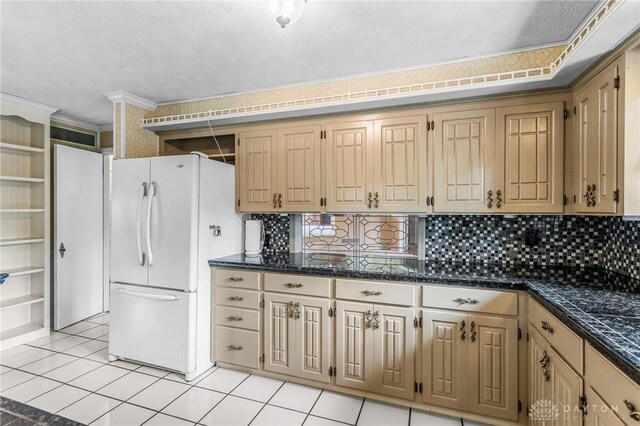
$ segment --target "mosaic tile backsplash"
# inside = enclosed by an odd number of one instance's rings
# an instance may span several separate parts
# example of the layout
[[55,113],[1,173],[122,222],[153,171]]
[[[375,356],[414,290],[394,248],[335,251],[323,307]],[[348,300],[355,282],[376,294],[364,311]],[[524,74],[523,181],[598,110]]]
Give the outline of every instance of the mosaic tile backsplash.
[[[427,216],[426,221],[426,260],[484,263],[602,267],[640,280],[640,221],[624,221],[618,217],[528,216],[505,217],[501,216]],[[265,233],[269,236],[264,248],[266,253],[285,252],[289,251],[289,217],[284,215],[268,215],[252,215],[264,221]]]

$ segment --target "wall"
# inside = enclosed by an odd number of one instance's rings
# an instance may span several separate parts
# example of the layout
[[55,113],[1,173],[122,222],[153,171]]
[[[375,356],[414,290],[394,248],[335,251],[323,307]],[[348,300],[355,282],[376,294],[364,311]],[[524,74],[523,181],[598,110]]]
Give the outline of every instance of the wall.
[[[580,266],[585,267],[599,266],[640,280],[640,222],[624,221],[618,217],[551,216],[427,216],[426,221],[426,260],[486,263]],[[264,247],[266,253],[289,251],[289,217],[282,215],[252,215],[256,219],[262,219],[265,223],[265,232],[269,237],[269,245]],[[538,244],[534,246],[525,245],[526,230],[532,230],[537,234]]]
[[113,131],[101,131],[100,134],[100,148],[112,148],[113,146]]
[[159,137],[154,133],[140,127],[140,120],[148,110],[126,102],[125,111],[125,158],[135,158],[159,156]]

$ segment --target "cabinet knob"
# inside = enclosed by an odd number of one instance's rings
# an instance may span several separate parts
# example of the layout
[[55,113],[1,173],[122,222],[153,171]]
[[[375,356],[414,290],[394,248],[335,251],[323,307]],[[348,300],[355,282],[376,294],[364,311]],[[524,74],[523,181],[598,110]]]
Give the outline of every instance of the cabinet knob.
[[552,326],[545,321],[541,321],[541,328],[546,331],[550,334],[553,334],[554,330]]

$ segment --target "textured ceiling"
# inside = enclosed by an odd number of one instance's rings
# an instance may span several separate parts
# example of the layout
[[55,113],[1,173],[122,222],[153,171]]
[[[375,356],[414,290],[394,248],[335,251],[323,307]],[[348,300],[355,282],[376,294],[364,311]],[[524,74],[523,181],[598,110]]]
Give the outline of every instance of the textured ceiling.
[[157,102],[190,99],[418,66],[562,42],[566,41],[596,5],[598,1],[432,1],[331,1],[309,0],[300,21],[283,30],[270,18],[264,1],[182,2],[0,2],[1,58],[0,91],[61,107],[60,113],[97,123],[112,122],[112,108],[104,93],[123,90]]

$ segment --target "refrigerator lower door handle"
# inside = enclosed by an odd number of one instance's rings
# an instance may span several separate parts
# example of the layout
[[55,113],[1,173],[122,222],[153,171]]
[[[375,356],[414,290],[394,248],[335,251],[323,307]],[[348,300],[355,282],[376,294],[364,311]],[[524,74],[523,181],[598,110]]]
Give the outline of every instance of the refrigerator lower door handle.
[[138,200],[138,204],[136,214],[135,230],[136,234],[136,250],[138,257],[138,261],[140,266],[144,266],[145,262],[145,254],[142,249],[141,234],[141,225],[140,221],[142,206],[143,199],[147,196],[147,183],[143,181],[142,186],[142,191],[140,196]]
[[142,298],[158,300],[167,301],[171,301],[180,300],[180,297],[173,295],[168,295],[154,294],[142,292],[138,292],[129,290],[122,288],[118,288],[116,291],[125,295]]
[[149,189],[149,195],[147,211],[146,237],[146,241],[148,262],[149,266],[153,266],[153,253],[151,245],[151,214],[153,198],[156,196],[156,182],[151,182]]

